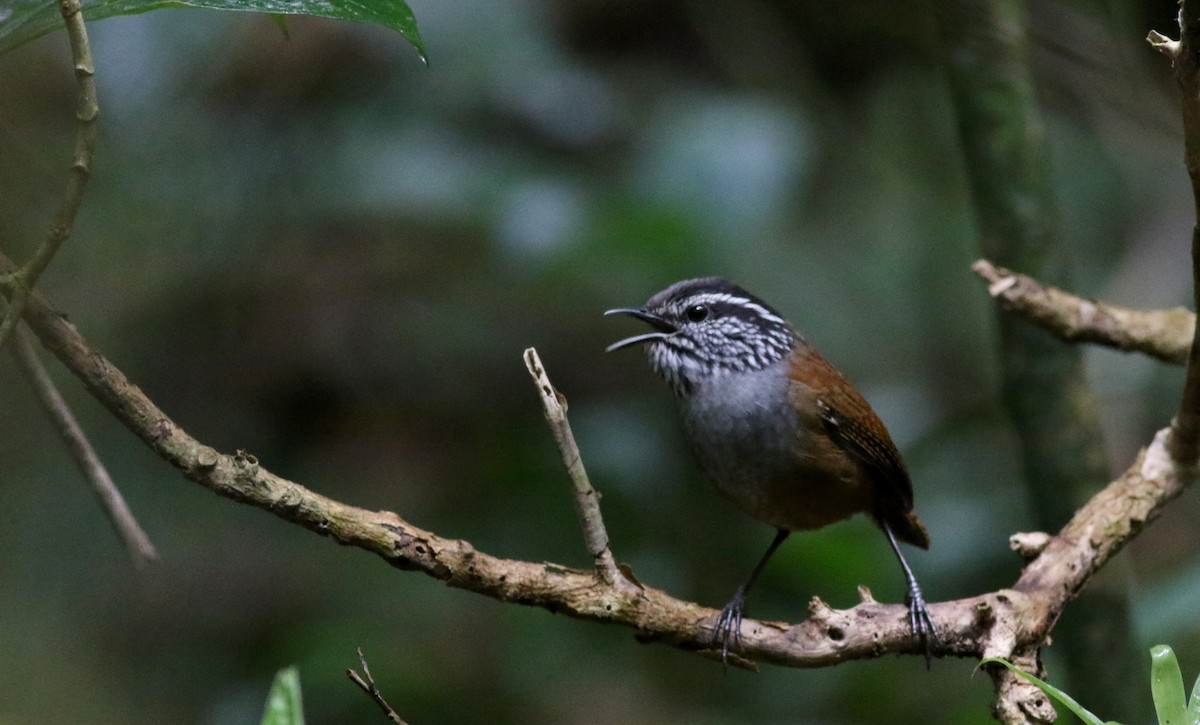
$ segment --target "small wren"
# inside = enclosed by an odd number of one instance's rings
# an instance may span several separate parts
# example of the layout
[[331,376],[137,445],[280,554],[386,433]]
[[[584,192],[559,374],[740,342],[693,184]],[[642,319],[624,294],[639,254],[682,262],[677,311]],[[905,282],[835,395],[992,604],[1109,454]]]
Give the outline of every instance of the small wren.
[[615,308],[604,313],[629,315],[648,323],[655,331],[624,339],[608,347],[607,351],[645,344],[651,367],[669,384],[677,402],[685,435],[701,469],[722,494],[747,513],[777,529],[774,540],[714,623],[713,638],[726,662],[731,645],[738,646],[746,594],[774,552],[793,531],[816,529],[864,511],[884,533],[906,577],[910,628],[923,646],[927,667],[937,633],[917,581],[898,546],[897,539],[927,550],[931,539],[913,511],[912,485],[905,464],[880,419],[856,388],[767,303],[719,276],[680,281],[652,296],[643,308]]

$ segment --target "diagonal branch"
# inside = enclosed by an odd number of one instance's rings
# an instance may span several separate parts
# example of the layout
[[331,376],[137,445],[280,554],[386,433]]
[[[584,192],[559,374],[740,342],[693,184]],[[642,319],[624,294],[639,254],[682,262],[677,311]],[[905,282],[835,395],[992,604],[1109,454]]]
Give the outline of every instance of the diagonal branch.
[[393,725],[408,725],[388,703],[378,688],[370,672],[365,656],[360,646],[357,651],[363,672],[361,676],[354,668],[347,668],[346,673],[348,678],[374,701]]
[[15,335],[13,350],[14,354],[77,466],[93,489],[109,519],[137,567],[142,568],[158,558],[157,551],[136,519],[69,408],[38,358],[28,335],[19,328]]
[[10,292],[7,312],[0,321],[0,348],[4,345],[20,320],[30,292],[63,243],[70,235],[91,173],[90,166],[95,144],[96,130],[95,122],[99,114],[94,75],[94,66],[80,0],[60,0],[60,10],[65,22],[72,51],[74,70],[78,88],[76,106],[77,127],[71,170],[53,224],[32,259],[21,269],[0,276],[0,283]]
[[982,259],[971,265],[976,274],[989,283],[988,292],[1005,312],[1014,314],[1068,342],[1092,343],[1129,352],[1140,352],[1168,363],[1180,365],[1186,363],[1192,342],[1196,319],[1192,312],[1182,307],[1166,310],[1136,310],[1082,298]]

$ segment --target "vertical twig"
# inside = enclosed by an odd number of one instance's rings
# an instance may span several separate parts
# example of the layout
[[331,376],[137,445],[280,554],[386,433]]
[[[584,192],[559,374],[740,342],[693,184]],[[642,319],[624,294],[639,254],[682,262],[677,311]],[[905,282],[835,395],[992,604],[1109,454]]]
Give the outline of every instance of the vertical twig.
[[72,50],[73,64],[78,89],[76,105],[77,126],[71,171],[51,228],[31,260],[19,270],[0,279],[11,291],[10,303],[6,313],[0,322],[0,348],[4,345],[23,314],[30,292],[63,243],[70,235],[91,174],[90,166],[95,146],[96,132],[95,122],[99,113],[94,77],[95,70],[80,0],[60,0],[60,10],[65,22]]
[[[1195,309],[1200,310],[1200,57],[1200,3],[1181,0],[1179,13],[1180,39],[1174,42],[1156,31],[1149,32],[1147,41],[1170,59],[1181,91],[1181,112],[1184,130],[1185,148],[1185,164],[1191,181],[1196,219],[1193,228],[1191,248],[1194,288],[1193,299]],[[1168,447],[1173,457],[1182,465],[1190,466],[1195,464],[1200,453],[1200,336],[1194,337],[1189,353],[1187,374],[1178,414],[1173,422]],[[1200,318],[1196,332],[1200,333]]]
[[[1200,454],[1200,316],[1188,356],[1186,379],[1178,413],[1172,424],[1172,432],[1168,448],[1179,463],[1185,466],[1195,465]],[[1200,310],[1200,216],[1193,228],[1191,244],[1192,267],[1194,291],[1193,302],[1195,309]],[[1193,171],[1193,185],[1200,203],[1200,187]],[[1193,98],[1184,103],[1200,103],[1200,99]],[[1189,136],[1200,128],[1187,131]]]
[[13,352],[79,469],[92,487],[108,517],[137,567],[142,568],[159,557],[155,548],[133,514],[37,356],[28,334],[19,328],[13,338]]
[[607,584],[613,585],[624,581],[609,547],[609,541],[599,506],[599,495],[591,485],[566,416],[566,401],[551,384],[535,348],[529,348],[524,351],[524,359],[528,370],[539,392],[546,418],[559,449],[563,461],[573,485],[575,508],[581,524],[589,553],[593,556],[597,574]]

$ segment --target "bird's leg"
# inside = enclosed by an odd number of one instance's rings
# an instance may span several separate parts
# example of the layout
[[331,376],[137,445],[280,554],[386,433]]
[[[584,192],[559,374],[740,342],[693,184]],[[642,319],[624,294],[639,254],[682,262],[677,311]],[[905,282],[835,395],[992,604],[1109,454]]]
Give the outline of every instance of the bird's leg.
[[735,649],[740,649],[740,629],[742,621],[746,595],[768,561],[791,532],[780,529],[764,554],[754,568],[749,577],[743,584],[739,585],[730,601],[723,607],[715,623],[713,630],[712,643],[721,647],[722,663],[726,665],[731,643]]
[[905,600],[909,610],[909,621],[911,630],[914,636],[918,637],[923,647],[927,671],[930,667],[933,645],[938,642],[938,631],[929,613],[920,587],[911,569],[907,563],[899,547],[896,539],[889,525],[880,518],[879,523],[887,537],[888,541],[902,568],[907,582],[907,591]]

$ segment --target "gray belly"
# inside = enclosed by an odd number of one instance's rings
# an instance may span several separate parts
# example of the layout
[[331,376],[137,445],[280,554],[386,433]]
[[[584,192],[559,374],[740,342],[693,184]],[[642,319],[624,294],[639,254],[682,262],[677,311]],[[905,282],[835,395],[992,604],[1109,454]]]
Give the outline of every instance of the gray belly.
[[872,508],[873,489],[860,464],[824,433],[814,413],[806,435],[788,394],[790,382],[783,370],[768,370],[708,378],[697,385],[690,396],[678,399],[684,430],[702,471],[724,496],[750,515],[777,528],[789,530],[814,529]]

